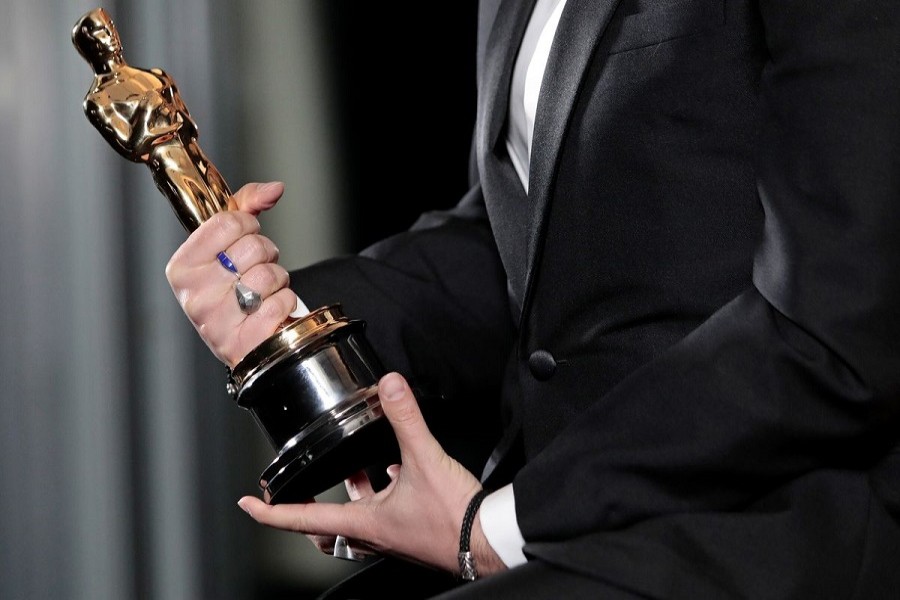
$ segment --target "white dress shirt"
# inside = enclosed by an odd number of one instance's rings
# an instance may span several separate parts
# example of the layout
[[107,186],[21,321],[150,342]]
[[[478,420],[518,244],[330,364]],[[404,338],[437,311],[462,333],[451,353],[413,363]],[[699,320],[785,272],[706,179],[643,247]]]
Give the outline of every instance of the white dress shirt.
[[566,0],[538,0],[532,14],[515,62],[509,97],[509,120],[507,132],[506,147],[515,170],[527,194],[534,124],[540,90],[550,50]]
[[[512,163],[527,194],[534,124],[540,90],[551,47],[566,0],[538,0],[532,14],[515,63],[509,98],[509,118],[506,147]],[[506,566],[512,567],[524,564],[527,560],[523,552],[525,542],[516,519],[513,485],[509,484],[487,496],[482,503],[479,513],[480,524],[488,542]]]

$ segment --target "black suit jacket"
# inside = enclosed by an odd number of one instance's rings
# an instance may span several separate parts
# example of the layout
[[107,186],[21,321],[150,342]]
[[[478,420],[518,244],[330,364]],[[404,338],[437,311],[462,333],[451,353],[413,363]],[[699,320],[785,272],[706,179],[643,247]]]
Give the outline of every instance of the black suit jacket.
[[350,313],[365,317],[385,362],[444,394],[445,417],[433,419],[463,430],[475,411],[490,425],[473,439],[447,434],[444,439],[476,469],[504,430],[498,459],[519,468],[514,478],[517,513],[529,556],[638,596],[658,598],[900,598],[900,455],[894,447],[900,433],[900,13],[895,0],[568,0],[550,56],[537,110],[528,197],[516,181],[503,146],[511,69],[534,1],[484,0],[480,6],[477,119],[473,158],[473,188],[454,212],[426,215],[413,230],[362,253],[294,273],[293,282],[300,295],[315,303],[343,302]]

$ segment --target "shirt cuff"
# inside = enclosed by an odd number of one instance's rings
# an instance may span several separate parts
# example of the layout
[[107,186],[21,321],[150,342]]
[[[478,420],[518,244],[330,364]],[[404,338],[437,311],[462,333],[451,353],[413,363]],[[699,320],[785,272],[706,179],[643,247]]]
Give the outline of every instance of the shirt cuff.
[[512,484],[509,484],[486,496],[480,508],[479,519],[482,530],[489,544],[506,566],[510,568],[525,564],[527,560],[523,552],[525,542],[516,520],[515,501]]

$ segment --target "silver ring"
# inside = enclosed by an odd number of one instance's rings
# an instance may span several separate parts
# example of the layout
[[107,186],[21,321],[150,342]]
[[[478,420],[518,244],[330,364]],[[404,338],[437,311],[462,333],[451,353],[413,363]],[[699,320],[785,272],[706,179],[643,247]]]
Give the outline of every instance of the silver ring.
[[359,562],[363,560],[363,557],[357,555],[351,547],[348,539],[344,536],[338,535],[335,539],[333,554],[335,558],[352,561]]
[[235,295],[240,309],[245,315],[250,315],[256,312],[260,307],[262,303],[262,299],[260,294],[251,288],[245,285],[241,280],[241,276],[235,265],[224,251],[217,254],[217,259],[222,266],[237,277],[234,287]]
[[245,314],[250,315],[254,313],[260,308],[262,301],[260,294],[244,284],[239,279],[235,282],[234,289],[237,301],[241,311]]

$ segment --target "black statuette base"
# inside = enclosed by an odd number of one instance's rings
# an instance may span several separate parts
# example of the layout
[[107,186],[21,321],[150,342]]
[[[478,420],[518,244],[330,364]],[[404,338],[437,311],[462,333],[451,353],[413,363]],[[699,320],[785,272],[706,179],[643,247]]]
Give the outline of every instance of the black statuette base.
[[271,504],[308,501],[353,474],[371,465],[395,462],[399,454],[395,438],[387,420],[383,415],[377,393],[377,382],[385,372],[365,337],[363,321],[348,321],[335,307],[328,307],[328,320],[310,330],[298,346],[280,354],[277,360],[264,363],[241,383],[237,403],[251,412],[279,456],[262,473],[259,482],[265,501]]

